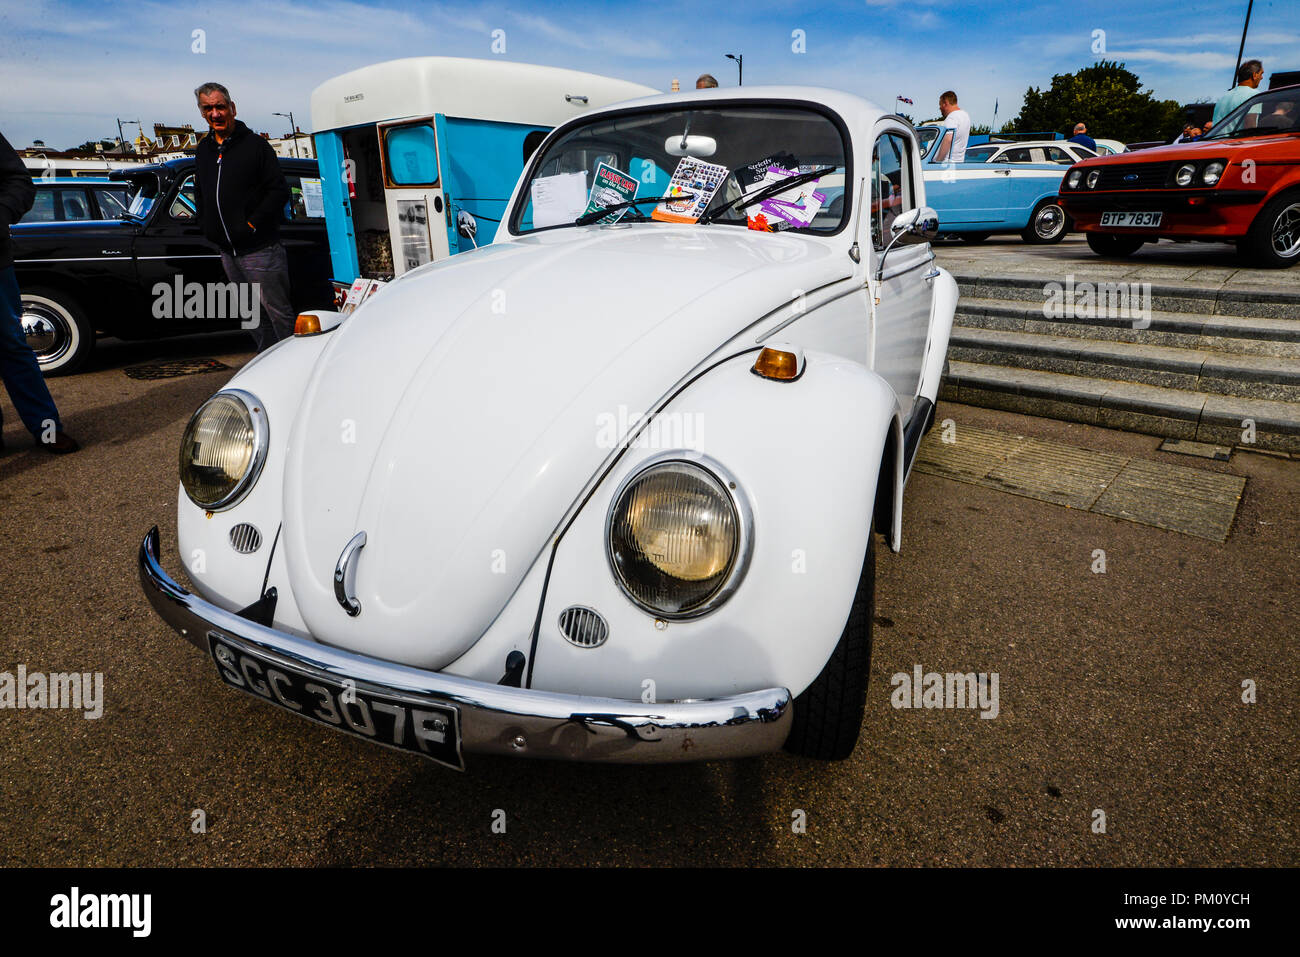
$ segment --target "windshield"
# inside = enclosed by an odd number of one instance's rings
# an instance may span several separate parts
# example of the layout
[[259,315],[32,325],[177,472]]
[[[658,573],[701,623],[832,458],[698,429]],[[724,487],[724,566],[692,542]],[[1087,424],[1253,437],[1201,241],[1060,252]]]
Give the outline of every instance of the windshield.
[[925,156],[928,152],[930,147],[940,134],[942,128],[936,127],[919,127],[916,131],[919,141],[919,145],[920,155]]
[[[849,207],[845,180],[846,144],[839,127],[825,115],[810,108],[754,105],[665,108],[599,117],[564,134],[534,159],[510,222],[516,234],[583,223],[646,222],[715,223],[768,231],[795,230],[823,234],[837,232],[845,223]],[[791,185],[783,190],[779,184],[788,179]],[[750,205],[740,201],[762,199]]]
[[1224,139],[1269,133],[1300,131],[1300,88],[1289,88],[1270,92],[1253,98],[1240,106],[1221,121],[1203,139]]

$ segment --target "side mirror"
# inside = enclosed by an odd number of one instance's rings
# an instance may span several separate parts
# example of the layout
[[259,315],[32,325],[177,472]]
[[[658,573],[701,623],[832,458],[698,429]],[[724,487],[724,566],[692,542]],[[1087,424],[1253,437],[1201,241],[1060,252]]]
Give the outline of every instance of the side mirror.
[[475,248],[479,248],[475,239],[477,231],[477,220],[467,211],[462,209],[458,212],[457,219],[457,230],[459,235],[470,240],[473,244]]
[[892,238],[880,256],[877,268],[876,281],[883,279],[884,262],[889,252],[900,242],[909,243],[931,242],[937,235],[939,228],[939,219],[937,213],[929,206],[921,206],[901,214],[891,223],[890,230]]
[[891,235],[896,240],[918,242],[930,242],[937,236],[939,224],[937,213],[929,206],[922,206],[902,214],[895,219],[891,225]]

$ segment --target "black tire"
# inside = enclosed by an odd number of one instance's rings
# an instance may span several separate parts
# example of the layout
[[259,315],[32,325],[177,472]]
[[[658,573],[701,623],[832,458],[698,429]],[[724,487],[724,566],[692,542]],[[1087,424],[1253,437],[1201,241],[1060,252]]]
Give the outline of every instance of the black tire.
[[963,243],[970,244],[979,244],[984,242],[990,238],[991,233],[961,233],[957,236]]
[[812,684],[795,699],[792,727],[784,747],[793,754],[823,760],[844,760],[852,754],[862,727],[870,664],[872,627],[874,616],[874,592],[875,568],[874,533],[869,533],[868,545],[846,625],[828,661]]
[[1101,256],[1111,258],[1121,258],[1130,256],[1145,244],[1145,240],[1141,236],[1122,235],[1093,232],[1089,231],[1085,234],[1087,243],[1094,252]]
[[1071,224],[1068,216],[1058,199],[1050,198],[1042,201],[1035,207],[1028,224],[1021,233],[1021,237],[1026,243],[1038,245],[1054,244],[1060,242],[1068,232]]
[[22,325],[43,373],[48,377],[73,373],[82,365],[93,350],[95,342],[95,331],[78,302],[64,291],[46,287],[22,289],[21,296],[23,310]]
[[1287,268],[1300,262],[1300,191],[1292,191],[1276,198],[1265,206],[1256,217],[1246,237],[1239,245],[1240,253],[1254,266],[1268,268]]

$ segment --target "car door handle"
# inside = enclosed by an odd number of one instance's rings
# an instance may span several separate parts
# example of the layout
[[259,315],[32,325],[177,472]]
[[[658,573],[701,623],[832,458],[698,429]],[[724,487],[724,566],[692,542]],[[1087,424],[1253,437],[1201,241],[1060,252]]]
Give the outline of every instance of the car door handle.
[[1008,176],[1011,174],[1011,170],[1007,169],[999,169],[994,171],[998,174]]
[[366,544],[366,532],[360,531],[350,540],[343,550],[338,560],[334,574],[334,590],[336,599],[349,616],[355,617],[360,614],[361,606],[355,595],[348,590],[346,583],[347,573],[356,555]]
[[932,281],[941,275],[941,270],[937,267],[933,267],[923,278],[927,281]]

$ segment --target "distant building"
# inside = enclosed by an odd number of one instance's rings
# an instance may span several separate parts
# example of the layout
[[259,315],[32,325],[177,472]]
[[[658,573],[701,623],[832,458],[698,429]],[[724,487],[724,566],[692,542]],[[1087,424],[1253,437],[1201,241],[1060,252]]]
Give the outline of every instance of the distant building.
[[284,157],[315,158],[314,143],[312,136],[296,129],[293,133],[288,133],[278,138],[267,138],[277,155]]

